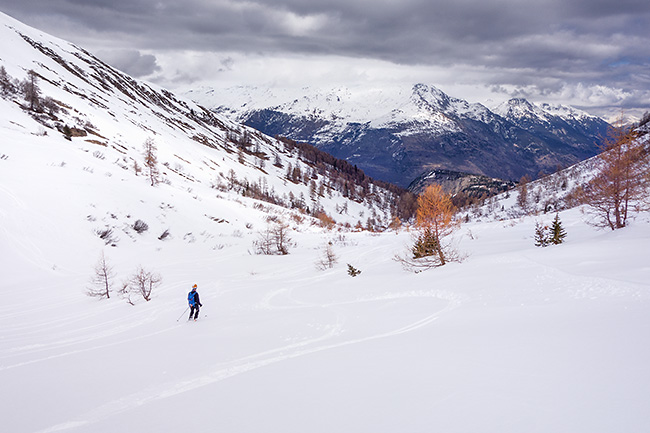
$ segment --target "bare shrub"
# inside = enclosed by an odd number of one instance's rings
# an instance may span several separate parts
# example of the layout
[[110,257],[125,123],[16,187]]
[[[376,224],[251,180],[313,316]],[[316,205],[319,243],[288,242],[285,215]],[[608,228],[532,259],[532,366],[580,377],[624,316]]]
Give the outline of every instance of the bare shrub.
[[330,230],[336,225],[336,221],[325,212],[323,211],[317,214],[317,218],[319,221],[319,226],[327,229]]
[[270,224],[265,230],[259,233],[256,241],[254,241],[254,246],[256,250],[257,254],[270,255],[276,254],[274,246],[273,236]]
[[149,226],[143,221],[139,219],[137,220],[136,220],[132,227],[134,231],[135,231],[140,234],[141,234],[149,229]]
[[107,227],[103,229],[97,229],[96,232],[100,239],[102,239],[106,245],[114,245],[116,244],[118,240],[115,236],[112,228],[108,227]]
[[140,294],[146,302],[151,300],[152,293],[155,288],[159,287],[162,282],[162,277],[158,274],[145,270],[141,265],[137,270],[128,280],[124,285],[122,291],[129,303],[133,304],[131,296],[133,294]]

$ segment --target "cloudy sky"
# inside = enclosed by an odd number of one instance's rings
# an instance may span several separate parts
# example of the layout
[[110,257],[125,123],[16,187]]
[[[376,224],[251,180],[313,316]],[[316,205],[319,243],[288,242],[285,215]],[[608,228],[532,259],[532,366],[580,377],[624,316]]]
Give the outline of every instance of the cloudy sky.
[[489,104],[513,97],[524,97],[537,102],[567,103],[602,116],[624,112],[637,116],[650,109],[650,0],[639,0],[211,0],[0,0],[0,10],[27,24],[80,45],[129,74],[175,90],[201,85],[228,86],[245,85],[299,88],[307,87],[410,85],[419,82],[435,85],[452,96]]

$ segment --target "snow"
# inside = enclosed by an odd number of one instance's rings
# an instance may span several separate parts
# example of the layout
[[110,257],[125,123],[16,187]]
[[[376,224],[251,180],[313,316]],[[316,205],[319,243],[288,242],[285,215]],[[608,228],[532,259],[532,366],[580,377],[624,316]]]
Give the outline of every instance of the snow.
[[[57,96],[88,117],[111,145],[123,144],[128,157],[141,160],[141,144],[154,128],[161,161],[177,161],[186,177],[165,169],[170,182],[151,187],[147,179],[121,167],[122,152],[77,138],[68,141],[51,128],[46,131],[12,101],[0,98],[0,374],[0,423],[3,431],[15,433],[70,432],[255,432],[566,432],[578,433],[643,432],[650,428],[650,387],[648,334],[650,330],[650,215],[644,213],[622,231],[600,231],[586,224],[579,208],[559,213],[568,236],[565,244],[543,248],[533,246],[535,220],[554,216],[530,216],[496,221],[486,218],[462,225],[455,240],[466,260],[416,274],[405,271],[393,257],[404,252],[411,239],[409,231],[378,233],[327,230],[291,218],[290,212],[209,187],[216,174],[209,161],[252,178],[257,168],[238,164],[229,153],[197,144],[140,106],[103,93],[116,117],[62,91]],[[131,306],[116,294],[103,301],[85,294],[102,250],[115,271],[114,290],[140,265],[164,277],[150,302],[140,300]],[[294,245],[287,256],[264,256],[251,253],[269,214],[290,220]],[[23,47],[12,54],[2,43],[2,62],[13,77],[44,59],[31,59]],[[197,283],[203,306],[198,322],[186,322],[186,294]],[[266,179],[280,191],[298,193],[301,187],[281,181],[281,174],[270,167]],[[339,263],[323,272],[315,264],[330,241]],[[117,246],[105,245],[94,231],[113,227]],[[369,205],[350,203],[350,221],[371,213]],[[129,228],[137,218],[147,222],[149,230],[139,235]],[[323,203],[329,210],[346,202],[336,194]],[[354,278],[346,274],[348,262],[363,272]],[[42,83],[45,96],[58,88]],[[157,239],[166,228],[172,233],[168,240]],[[48,64],[52,73],[65,74],[55,64]],[[79,80],[80,91],[92,91]]]
[[559,118],[566,121],[581,121],[597,119],[598,118],[576,108],[559,104],[550,104],[546,103],[538,104],[533,103],[522,98],[513,98],[494,107],[492,111],[507,119],[515,121],[525,119],[548,123],[555,119]]
[[327,137],[340,133],[350,124],[367,124],[373,128],[390,128],[396,125],[414,123],[412,131],[406,130],[406,135],[427,130],[442,133],[459,131],[459,127],[449,116],[471,119],[486,123],[494,122],[495,114],[511,120],[531,119],[543,123],[548,123],[552,120],[581,121],[598,118],[576,108],[557,104],[535,104],[521,98],[512,99],[490,109],[484,105],[449,96],[435,86],[419,83],[411,87],[397,86],[381,88],[369,88],[360,86],[331,88],[307,87],[295,89],[242,86],[219,88],[205,86],[182,90],[185,96],[241,122],[251,111],[271,109],[297,117],[316,120],[327,120],[332,122],[319,133],[319,137],[326,141]]
[[[90,260],[63,246],[44,258],[50,262],[80,262],[68,271],[25,262],[28,274],[9,268],[10,282],[2,285],[1,363],[3,424],[12,432],[69,431],[177,431],[182,428],[198,431],[442,431],[644,431],[650,420],[645,406],[650,383],[647,372],[650,350],[644,342],[650,325],[647,249],[650,239],[650,224],[640,222],[620,232],[599,232],[584,224],[577,210],[561,214],[570,238],[566,244],[542,249],[533,247],[533,217],[514,222],[473,223],[463,226],[460,248],[470,256],[463,262],[418,274],[406,273],[392,258],[409,240],[408,234],[345,233],[346,242],[335,243],[339,264],[327,272],[315,270],[319,247],[331,233],[295,233],[298,246],[287,257],[249,255],[250,237],[235,238],[220,252],[172,239],[159,252],[145,245],[126,252],[121,245],[105,252],[122,274],[142,260],[163,274],[165,283],[150,302],[130,306],[118,299],[98,301],[83,294],[92,267]],[[192,283],[198,283],[204,306],[199,322],[185,322],[185,295]],[[37,234],[23,234],[23,244],[40,245]],[[363,271],[356,279],[346,274],[345,262]],[[74,226],[58,228],[66,234],[76,233]]]
[[430,85],[418,84],[411,87],[397,86],[381,88],[353,87],[340,87],[329,89],[307,87],[301,89],[299,94],[294,90],[281,88],[267,89],[245,86],[218,89],[211,87],[201,87],[187,90],[182,92],[188,97],[207,107],[211,107],[233,119],[242,120],[252,110],[271,109],[306,119],[327,120],[331,122],[319,132],[319,138],[323,139],[343,131],[351,124],[366,124],[373,128],[389,128],[405,123],[415,123],[411,133],[422,132],[422,129],[443,132],[457,132],[459,127],[447,114],[485,121],[494,116],[482,105],[447,96],[444,92]]

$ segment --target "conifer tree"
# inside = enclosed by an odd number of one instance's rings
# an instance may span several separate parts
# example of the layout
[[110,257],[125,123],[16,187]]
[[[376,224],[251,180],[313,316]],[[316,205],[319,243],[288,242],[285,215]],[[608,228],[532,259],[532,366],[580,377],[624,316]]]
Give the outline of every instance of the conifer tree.
[[355,277],[357,276],[362,272],[356,268],[352,265],[351,264],[347,264],[348,270],[348,275]]
[[559,214],[557,212],[552,224],[550,230],[550,237],[549,242],[556,245],[563,243],[566,236],[566,232],[562,225],[562,224],[559,218]]
[[432,256],[437,253],[439,245],[437,239],[432,235],[431,230],[425,229],[416,239],[414,244],[412,248],[413,258],[416,259]]
[[5,96],[13,92],[13,87],[11,78],[3,65],[0,65],[0,94]]

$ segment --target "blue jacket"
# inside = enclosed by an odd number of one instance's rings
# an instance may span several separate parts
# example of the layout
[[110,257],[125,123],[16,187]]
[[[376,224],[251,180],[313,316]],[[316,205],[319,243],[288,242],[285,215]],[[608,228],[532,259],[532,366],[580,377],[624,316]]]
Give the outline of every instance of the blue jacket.
[[199,295],[195,288],[192,291],[188,293],[188,302],[190,306],[194,306],[198,305],[200,308],[202,305],[200,301]]

